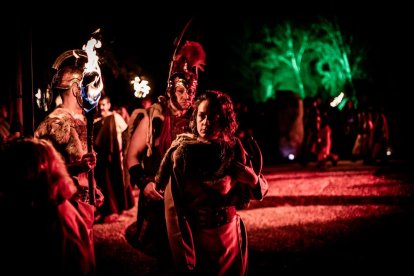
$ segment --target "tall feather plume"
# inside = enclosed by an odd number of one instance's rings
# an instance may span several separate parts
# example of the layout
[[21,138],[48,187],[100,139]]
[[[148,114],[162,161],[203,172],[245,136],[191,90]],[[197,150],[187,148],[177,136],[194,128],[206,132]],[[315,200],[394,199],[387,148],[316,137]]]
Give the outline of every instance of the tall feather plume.
[[177,54],[174,59],[174,64],[172,72],[182,71],[186,72],[190,71],[196,74],[200,71],[204,71],[205,62],[206,54],[201,44],[197,42],[191,41],[186,41]]

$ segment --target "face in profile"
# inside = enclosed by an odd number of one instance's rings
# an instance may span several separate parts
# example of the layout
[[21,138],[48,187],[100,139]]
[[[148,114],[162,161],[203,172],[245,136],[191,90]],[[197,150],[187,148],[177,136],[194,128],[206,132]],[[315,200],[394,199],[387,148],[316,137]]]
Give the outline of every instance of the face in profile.
[[203,100],[199,105],[197,111],[196,120],[197,126],[197,130],[199,137],[209,140],[213,140],[218,138],[220,133],[219,120],[219,113],[213,109],[208,100]]

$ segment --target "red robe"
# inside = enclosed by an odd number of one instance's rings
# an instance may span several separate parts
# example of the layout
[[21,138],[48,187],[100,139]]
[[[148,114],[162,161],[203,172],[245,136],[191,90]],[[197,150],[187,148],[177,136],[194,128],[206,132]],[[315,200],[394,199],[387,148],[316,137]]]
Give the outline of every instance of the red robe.
[[234,162],[246,162],[244,151],[240,141],[236,140],[234,144],[204,142],[197,139],[194,135],[184,134],[178,136],[164,157],[156,179],[160,186],[168,184],[165,191],[165,206],[167,229],[174,262],[178,271],[182,272],[193,270],[198,273],[209,275],[245,275],[247,270],[247,234],[243,222],[235,211],[238,207],[245,206],[246,200],[254,199],[261,200],[267,191],[268,187],[267,182],[261,174],[258,185],[253,189],[244,184],[235,181]]

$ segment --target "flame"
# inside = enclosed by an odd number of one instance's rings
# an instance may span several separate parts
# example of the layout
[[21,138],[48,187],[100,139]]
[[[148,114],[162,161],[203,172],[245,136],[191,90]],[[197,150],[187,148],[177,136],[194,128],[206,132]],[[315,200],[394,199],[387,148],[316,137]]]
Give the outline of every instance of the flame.
[[38,88],[37,93],[35,95],[36,101],[38,108],[42,108],[42,100],[41,102],[42,97],[42,93],[40,88]]
[[83,99],[87,102],[84,106],[85,111],[87,112],[96,107],[100,98],[103,87],[103,83],[101,75],[101,72],[98,61],[99,59],[96,53],[96,48],[101,48],[101,42],[92,37],[82,49],[86,52],[88,60],[84,67],[83,78],[81,83],[82,91],[82,95]]
[[148,85],[148,81],[144,80],[141,80],[137,75],[132,82],[131,80],[131,85],[132,83],[135,91],[134,93],[135,97],[139,98],[143,98],[147,96],[149,93],[150,88]]
[[41,99],[41,95],[42,93],[40,88],[38,88],[37,93],[35,95],[36,99],[39,100]]
[[48,111],[51,98],[51,95],[50,88],[45,88],[47,89],[43,92],[39,87],[37,90],[37,93],[33,96],[35,96],[37,107],[41,110],[45,111],[46,112]]

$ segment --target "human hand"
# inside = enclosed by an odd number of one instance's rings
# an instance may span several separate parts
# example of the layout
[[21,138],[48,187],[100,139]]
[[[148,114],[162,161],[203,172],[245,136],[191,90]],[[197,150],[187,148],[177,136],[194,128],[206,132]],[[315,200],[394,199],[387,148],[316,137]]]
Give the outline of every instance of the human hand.
[[95,186],[95,206],[97,207],[101,207],[103,204],[105,199],[103,194],[101,190],[98,186]]
[[239,162],[235,162],[235,172],[236,170],[235,176],[237,181],[248,184],[252,187],[254,187],[259,180],[259,179],[254,170],[252,166],[244,165],[243,163]]
[[94,152],[89,152],[82,156],[81,163],[81,167],[85,169],[86,171],[90,171],[90,170],[95,168],[96,164],[96,153]]
[[157,191],[156,187],[156,183],[152,182],[149,182],[145,187],[143,192],[146,197],[153,200],[163,200],[164,198],[161,192]]

